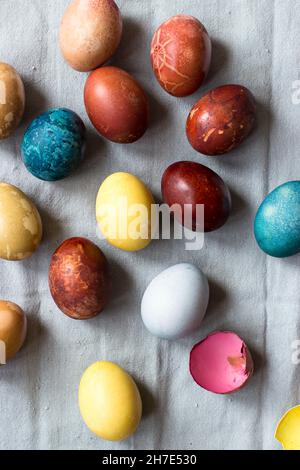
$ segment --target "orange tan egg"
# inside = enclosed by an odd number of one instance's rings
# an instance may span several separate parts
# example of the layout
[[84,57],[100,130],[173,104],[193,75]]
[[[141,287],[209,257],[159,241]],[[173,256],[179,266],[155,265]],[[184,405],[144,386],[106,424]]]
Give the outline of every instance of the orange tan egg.
[[7,64],[0,62],[0,140],[6,139],[13,133],[20,123],[24,113],[25,103],[25,95],[24,86],[21,77],[14,68]]
[[19,306],[12,302],[2,300],[0,303],[0,331],[1,353],[1,363],[5,362],[5,363],[14,357],[23,345],[26,336],[27,328],[27,320],[23,310]]
[[21,190],[14,186],[6,183],[0,183],[0,258],[11,261],[17,261],[25,259],[29,257],[35,252],[39,245],[42,237],[42,222],[38,211],[33,203]]

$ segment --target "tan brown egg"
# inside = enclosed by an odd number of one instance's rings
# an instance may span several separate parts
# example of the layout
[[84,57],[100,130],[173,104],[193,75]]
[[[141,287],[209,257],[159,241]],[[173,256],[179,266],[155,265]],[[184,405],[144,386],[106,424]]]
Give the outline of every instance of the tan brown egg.
[[25,103],[25,95],[24,86],[21,78],[15,69],[9,65],[0,62],[0,140],[7,138],[13,133],[20,123],[24,113]]
[[27,320],[23,310],[19,306],[12,302],[0,300],[0,365],[4,364],[15,356],[22,346],[25,340],[27,329]]
[[13,185],[1,182],[0,185],[0,258],[13,261],[22,260],[31,256],[39,246],[42,236],[42,222],[38,211],[33,203],[23,192]]
[[78,71],[83,72],[90,71],[102,65],[109,60],[119,46],[122,34],[122,18],[118,7],[114,0],[73,0],[69,5],[65,12],[61,23],[59,40],[62,53],[65,59],[71,67]]

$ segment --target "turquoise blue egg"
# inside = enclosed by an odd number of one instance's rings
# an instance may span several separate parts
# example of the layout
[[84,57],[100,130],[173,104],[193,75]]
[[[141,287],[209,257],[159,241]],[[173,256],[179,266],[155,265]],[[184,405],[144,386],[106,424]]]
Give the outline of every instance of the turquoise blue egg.
[[282,258],[292,256],[300,252],[300,181],[290,181],[278,187],[268,195],[261,205],[257,213],[254,224],[254,231],[257,242],[261,249],[268,254],[274,257]]
[[83,122],[77,114],[70,110],[63,108],[56,108],[48,111],[35,118],[27,130],[24,136],[21,148],[24,163],[29,172],[39,179],[47,181],[54,181],[62,179],[70,175],[70,173],[78,167],[84,156],[85,146],[85,127]]

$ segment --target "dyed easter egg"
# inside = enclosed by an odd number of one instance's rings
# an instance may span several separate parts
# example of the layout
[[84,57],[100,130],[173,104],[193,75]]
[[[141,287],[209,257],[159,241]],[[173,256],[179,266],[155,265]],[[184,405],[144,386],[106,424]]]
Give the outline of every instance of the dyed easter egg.
[[52,297],[59,309],[66,315],[74,319],[80,320],[84,320],[92,318],[100,314],[107,304],[109,300],[111,292],[111,281],[108,263],[102,251],[92,242],[84,238],[75,237],[64,241],[60,247],[54,253],[51,260],[49,272],[49,286]]
[[72,111],[62,108],[56,108],[37,116],[28,128],[24,136],[21,149],[25,165],[29,172],[39,179],[47,181],[54,181],[62,179],[68,176],[78,167],[84,156],[85,144],[85,127],[83,122],[79,116]]
[[105,138],[113,142],[123,144],[133,143],[142,137],[147,130],[149,118],[149,107],[148,98],[139,83],[128,73],[116,67],[109,66],[98,69],[91,73],[86,82],[84,93],[84,100],[87,113],[95,129]]
[[96,204],[96,216],[99,227],[103,235],[111,245],[126,251],[138,251],[147,247],[151,241],[151,234],[153,221],[151,215],[151,207],[154,202],[152,194],[143,182],[138,178],[132,174],[120,172],[121,173],[115,173],[106,178],[100,187],[97,197]]
[[14,68],[7,64],[0,62],[0,140],[7,138],[13,133],[20,123],[24,113],[25,103],[25,95],[24,86],[21,77]]
[[38,210],[30,199],[20,190],[15,186],[5,183],[0,183],[0,258],[7,260],[17,261],[25,259],[29,257],[35,252],[39,245],[42,237],[42,222]]
[[195,150],[205,155],[212,156],[224,154],[229,152],[239,146],[246,138],[252,130],[256,121],[256,107],[253,95],[247,88],[239,85],[224,85],[210,91],[201,98],[193,107],[188,117],[186,127],[187,136],[190,143]]
[[91,365],[84,373],[81,379],[79,389],[79,405],[81,414],[84,421],[90,430],[99,437],[105,440],[112,441],[120,441],[126,439],[135,432],[140,422],[142,414],[142,403],[139,391],[134,381],[130,375],[118,365],[112,362],[102,361]]
[[290,181],[278,187],[268,195],[259,208],[255,218],[254,227],[255,237],[260,248],[266,253],[271,256],[281,258],[292,256],[300,252],[300,181]]
[[239,336],[232,332],[224,331],[212,333],[203,340],[194,346],[190,355],[190,372],[193,378],[198,385],[208,391],[218,394],[229,394],[237,391],[244,387],[252,375],[253,371],[253,361],[249,350],[244,342]]
[[212,47],[210,38],[205,28],[200,21],[191,16],[180,14],[170,18],[159,27],[154,36],[151,47],[151,55],[152,67],[158,81],[164,90],[170,94],[177,97],[187,96],[195,92],[203,83],[208,73],[211,61],[211,55]]
[[61,23],[60,32],[60,46],[65,59],[71,67],[78,71],[87,72],[92,70],[108,61],[115,52],[119,45],[122,34],[122,20],[118,6],[113,0],[74,0],[69,5],[65,12]]
[[144,294],[141,306],[141,313],[142,319],[146,327],[152,334],[161,338],[172,340],[185,337],[199,328],[205,315],[208,304],[209,296],[209,287],[207,279],[200,269],[193,265],[188,263],[182,263],[171,267],[163,271],[151,281]]
[[300,450],[300,405],[287,411],[281,419],[277,426],[275,434],[275,438],[282,444],[284,450]]
[[164,202],[173,210],[176,220],[187,228],[194,231],[203,231],[202,220],[197,220],[198,211],[197,206],[204,205],[204,231],[208,232],[216,230],[225,224],[230,214],[231,208],[231,196],[228,188],[222,179],[214,172],[210,169],[198,163],[186,161],[171,164],[165,171],[162,178],[162,193]]
[[8,361],[14,357],[21,348],[25,340],[27,329],[27,320],[23,310],[19,306],[12,302],[0,300],[0,364]]

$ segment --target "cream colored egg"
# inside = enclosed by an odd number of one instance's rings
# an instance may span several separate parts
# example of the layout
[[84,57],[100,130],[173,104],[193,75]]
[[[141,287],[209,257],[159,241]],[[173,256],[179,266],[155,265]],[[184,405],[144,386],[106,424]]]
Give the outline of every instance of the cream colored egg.
[[122,20],[119,9],[114,0],[73,0],[69,5],[65,12],[61,23],[60,32],[60,46],[64,57],[71,67],[78,71],[85,72],[90,71],[105,63],[115,52],[120,42],[122,34]]
[[22,260],[31,256],[39,246],[42,236],[42,222],[38,211],[33,203],[23,192],[13,185],[1,182],[0,185],[0,258],[7,260]]
[[134,381],[130,375],[118,365],[112,362],[102,361],[91,365],[84,373],[81,380],[79,388],[79,406],[82,417],[89,429],[99,437],[105,440],[114,441],[119,441],[127,438],[135,432],[140,422],[142,413],[142,404],[139,391]]
[[153,210],[154,200],[150,191],[140,179],[129,173],[118,172],[113,174],[106,178],[100,187],[96,202],[96,216],[98,224],[103,236],[107,239],[109,243],[118,248],[130,252],[142,250],[150,244],[151,240],[151,236],[155,231],[155,210]]
[[25,103],[25,95],[24,86],[22,80],[17,72],[14,68],[7,64],[0,62],[0,140],[7,138],[13,133],[20,123],[24,113]]
[[4,364],[15,356],[22,346],[26,337],[27,325],[27,320],[23,310],[19,306],[12,302],[6,301],[0,301],[0,364]]

